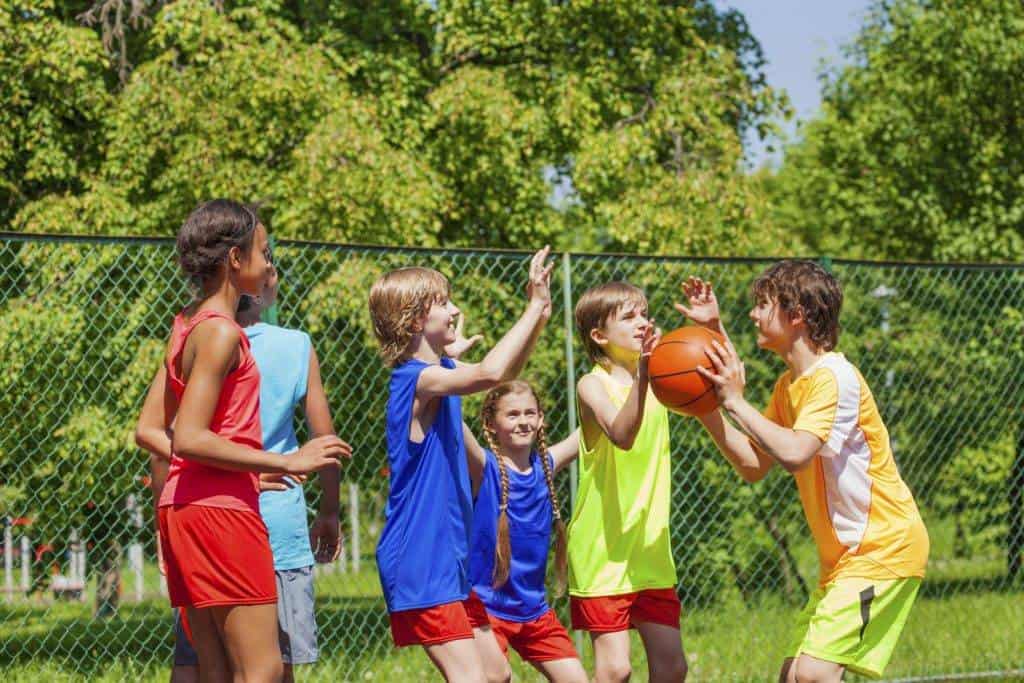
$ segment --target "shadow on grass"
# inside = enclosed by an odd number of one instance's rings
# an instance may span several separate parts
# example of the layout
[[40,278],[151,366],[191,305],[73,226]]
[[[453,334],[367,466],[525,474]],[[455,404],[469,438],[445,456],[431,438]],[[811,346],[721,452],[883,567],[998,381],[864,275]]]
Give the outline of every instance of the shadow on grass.
[[[145,667],[170,664],[173,652],[173,622],[167,602],[152,601],[144,603],[122,606],[117,616],[109,619],[93,619],[85,605],[78,609],[64,605],[47,608],[39,606],[3,606],[0,611],[0,669],[18,665],[53,665],[63,670],[76,672],[90,679],[100,676],[113,665]],[[327,598],[317,599],[317,620],[320,626],[320,647],[323,658],[359,659],[376,656],[390,648],[390,632],[383,600],[379,598]]]
[[921,585],[919,596],[931,599],[942,599],[958,595],[969,595],[987,593],[999,593],[1008,594],[1024,592],[1024,582],[1010,579],[1007,575],[997,575],[995,576],[960,578],[955,577],[925,578]]

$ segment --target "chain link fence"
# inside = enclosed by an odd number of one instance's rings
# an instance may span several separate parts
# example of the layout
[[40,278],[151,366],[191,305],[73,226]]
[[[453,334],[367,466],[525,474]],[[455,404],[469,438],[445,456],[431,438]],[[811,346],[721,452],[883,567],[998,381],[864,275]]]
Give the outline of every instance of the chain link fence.
[[[165,678],[171,657],[172,619],[156,563],[147,458],[132,443],[134,424],[149,380],[160,362],[172,317],[189,299],[170,240],[6,236],[0,237],[0,511],[4,519],[0,664],[9,679]],[[896,679],[1024,670],[1024,583],[1019,572],[1024,535],[1024,429],[1024,268],[1012,266],[918,265],[829,261],[846,293],[840,347],[869,381],[891,433],[897,461],[921,507],[933,541],[928,577],[888,673]],[[355,447],[342,479],[343,554],[337,562],[316,568],[321,661],[300,671],[301,680],[413,679],[434,676],[422,653],[393,650],[373,557],[388,489],[383,421],[388,371],[378,360],[365,303],[370,285],[383,271],[409,264],[435,267],[451,279],[454,299],[466,315],[468,333],[482,332],[492,345],[521,311],[528,253],[430,250],[280,243],[275,254],[281,273],[278,321],[310,333],[320,360],[338,433]],[[683,634],[693,680],[774,680],[793,618],[817,579],[817,559],[792,480],[780,471],[754,487],[741,483],[693,419],[673,419],[673,538],[684,611]],[[749,320],[749,284],[769,261],[561,254],[553,278],[555,311],[524,373],[541,391],[553,438],[575,427],[573,384],[589,367],[572,331],[571,304],[589,286],[620,277],[645,288],[657,323],[666,331],[683,323],[671,306],[685,277],[693,274],[714,282],[726,323],[748,366],[748,398],[763,405],[782,366],[755,346]],[[478,429],[479,397],[465,400],[467,420]],[[311,513],[320,490],[314,479],[306,488]],[[559,483],[569,505],[573,477],[566,474]],[[520,679],[539,680],[532,671],[516,665]],[[566,599],[554,601],[567,624]]]

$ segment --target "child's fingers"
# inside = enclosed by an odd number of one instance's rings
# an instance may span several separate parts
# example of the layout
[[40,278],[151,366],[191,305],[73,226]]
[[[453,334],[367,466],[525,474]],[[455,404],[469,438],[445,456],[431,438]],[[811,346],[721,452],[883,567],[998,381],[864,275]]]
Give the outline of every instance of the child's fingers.
[[683,315],[688,318],[692,319],[693,315],[693,311],[680,303],[676,302],[673,305],[676,310]]
[[713,347],[709,349],[705,349],[705,353],[709,358],[715,368],[716,374],[722,374],[726,364],[724,360],[720,355],[718,350]]
[[723,385],[723,379],[718,375],[713,373],[703,366],[697,366],[696,371],[703,377],[714,384],[717,387]]

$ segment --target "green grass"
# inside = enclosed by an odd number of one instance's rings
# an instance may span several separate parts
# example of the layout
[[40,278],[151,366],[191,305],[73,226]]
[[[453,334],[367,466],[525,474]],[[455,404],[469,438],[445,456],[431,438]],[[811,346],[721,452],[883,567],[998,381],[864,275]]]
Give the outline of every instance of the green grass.
[[[172,643],[169,611],[163,599],[155,598],[136,604],[125,604],[116,619],[93,621],[87,604],[58,603],[0,607],[0,661],[5,683],[16,681],[167,681]],[[976,577],[964,582],[941,578],[926,583],[886,676],[894,678],[916,675],[1024,668],[1024,593],[992,591],[993,577]],[[323,656],[319,664],[301,670],[300,680],[313,681],[435,679],[425,656],[417,648],[391,649],[382,601],[377,595],[376,578],[369,569],[358,574],[324,576],[319,582],[318,608]],[[683,623],[684,642],[694,680],[772,680],[779,666],[795,609],[767,600],[749,609],[732,601],[715,609],[686,612]],[[634,636],[634,667],[639,681],[647,678],[639,641]],[[542,679],[513,657],[517,680],[538,681]],[[591,667],[589,643],[582,650],[587,668]]]
[[[92,586],[86,603],[53,602],[49,597],[0,606],[0,683],[83,681],[167,681],[173,642],[169,607],[158,591],[158,574],[152,565],[145,568],[146,599],[140,603],[127,602],[134,594],[133,577],[126,572],[122,606],[116,619],[91,619]],[[970,560],[952,559],[952,526],[940,524],[931,529],[932,553],[929,574],[886,675],[893,679],[915,676],[1024,669],[1024,585],[1007,586],[999,554]],[[385,680],[389,682],[438,679],[423,653],[418,648],[392,649],[375,567],[368,561],[359,573],[320,574],[317,581],[317,619],[321,628],[321,662],[299,670],[299,681]],[[710,609],[687,610],[684,603],[683,638],[693,680],[774,681],[797,608],[772,595],[748,607],[735,595],[728,595],[722,604]],[[794,554],[804,576],[815,576],[817,559],[813,547],[806,542],[793,544]],[[646,681],[646,668],[639,641],[634,634],[634,680]],[[513,669],[519,681],[541,681],[541,677],[513,656]],[[582,651],[585,666],[592,671],[592,654],[588,641]],[[566,624],[565,600],[556,603]]]

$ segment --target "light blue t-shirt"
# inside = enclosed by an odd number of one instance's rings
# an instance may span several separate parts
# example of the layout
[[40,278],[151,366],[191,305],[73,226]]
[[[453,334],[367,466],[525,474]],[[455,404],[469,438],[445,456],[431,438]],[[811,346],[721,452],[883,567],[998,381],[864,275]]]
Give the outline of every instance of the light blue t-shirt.
[[[264,450],[285,454],[296,451],[299,446],[294,429],[295,407],[306,395],[312,341],[306,333],[260,322],[244,328],[251,345],[251,350],[260,373],[260,415]],[[314,559],[310,545],[304,493],[300,484],[285,491],[264,491],[259,496],[260,512],[268,529],[274,560],[275,570],[288,570],[314,565]]]

